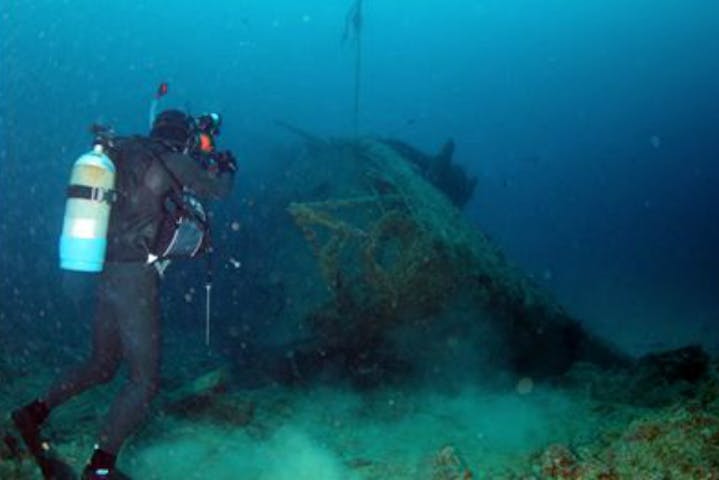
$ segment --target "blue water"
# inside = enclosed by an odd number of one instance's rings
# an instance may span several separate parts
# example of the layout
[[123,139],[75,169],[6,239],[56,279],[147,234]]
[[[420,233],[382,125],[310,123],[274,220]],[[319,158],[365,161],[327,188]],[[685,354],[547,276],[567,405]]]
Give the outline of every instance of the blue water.
[[[360,127],[362,133],[398,137],[431,152],[448,137],[456,139],[456,161],[480,178],[476,194],[464,212],[468,219],[493,237],[512,259],[549,289],[591,328],[635,350],[701,339],[710,349],[719,345],[719,214],[719,4],[707,1],[591,0],[581,1],[365,1]],[[2,123],[0,177],[0,332],[19,327],[42,332],[57,300],[56,245],[63,205],[63,190],[72,160],[88,146],[87,126],[94,121],[110,123],[124,133],[146,131],[148,102],[160,80],[171,84],[170,104],[198,111],[218,110],[225,116],[223,143],[238,153],[244,175],[260,174],[271,146],[288,139],[272,122],[280,118],[327,137],[352,134],[353,49],[340,41],[350,1],[279,1],[143,2],[6,0],[0,3],[0,94]],[[259,178],[240,177],[234,196],[241,198],[245,186]]]
[[[451,136],[456,143],[455,161],[480,181],[463,214],[468,222],[490,236],[513,262],[554,295],[584,326],[633,354],[698,342],[716,354],[719,348],[719,2],[708,0],[364,0],[359,133],[400,139],[433,153]],[[351,0],[143,0],[0,0],[0,384],[2,413],[28,400],[51,376],[86,352],[94,276],[60,272],[57,251],[70,166],[89,146],[88,126],[94,122],[110,124],[121,134],[146,133],[150,102],[159,82],[169,81],[170,93],[161,106],[224,114],[221,145],[237,153],[240,171],[230,200],[213,205],[218,257],[213,300],[213,344],[208,350],[203,345],[203,264],[173,266],[163,287],[164,325],[173,355],[163,364],[163,381],[175,386],[224,363],[242,367],[243,353],[283,337],[285,325],[267,322],[285,302],[282,275],[287,273],[256,234],[290,221],[271,193],[280,190],[276,152],[297,151],[297,139],[275,124],[280,119],[324,137],[350,137],[353,133],[354,43],[341,41]],[[579,402],[539,385],[531,395],[458,388],[437,392],[375,390],[364,396],[335,389],[269,391],[238,388],[230,394],[256,402],[259,421],[245,429],[153,416],[149,433],[132,439],[119,464],[137,478],[185,478],[191,469],[212,478],[331,479],[359,478],[377,465],[411,467],[403,478],[417,479],[439,447],[452,442],[480,473],[490,457],[507,453],[507,466],[555,441],[582,442],[599,435],[608,410],[586,408],[584,391]],[[97,425],[81,407],[58,418],[64,455],[82,468]],[[479,377],[494,366],[469,364],[457,367]],[[109,400],[96,390],[84,398],[98,408]],[[267,386],[240,368],[246,384]],[[453,376],[435,365],[434,378]],[[259,271],[265,284],[251,288]],[[279,209],[285,217],[267,218]]]

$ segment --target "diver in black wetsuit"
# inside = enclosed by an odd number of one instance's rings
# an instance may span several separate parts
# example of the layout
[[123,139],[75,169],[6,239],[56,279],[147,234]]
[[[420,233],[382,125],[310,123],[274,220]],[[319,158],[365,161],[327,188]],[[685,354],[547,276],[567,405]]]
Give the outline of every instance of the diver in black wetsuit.
[[[127,478],[115,470],[115,459],[124,441],[142,421],[158,389],[160,357],[160,325],[159,282],[162,270],[160,266],[168,245],[157,245],[168,216],[167,198],[189,188],[201,198],[222,198],[230,192],[236,169],[235,159],[230,152],[202,153],[214,148],[213,137],[198,137],[198,124],[203,135],[219,133],[219,117],[194,119],[177,110],[168,110],[157,116],[149,137],[116,138],[108,152],[117,169],[116,188],[119,197],[112,209],[108,233],[108,246],[105,265],[97,292],[97,304],[92,327],[92,353],[88,360],[57,379],[44,396],[13,412],[12,417],[26,444],[37,460],[46,478],[56,478],[51,453],[41,437],[40,428],[52,410],[83,391],[113,379],[122,360],[128,365],[128,381],[111,405],[93,454],[83,473],[83,480]],[[208,128],[214,119],[216,128]]]

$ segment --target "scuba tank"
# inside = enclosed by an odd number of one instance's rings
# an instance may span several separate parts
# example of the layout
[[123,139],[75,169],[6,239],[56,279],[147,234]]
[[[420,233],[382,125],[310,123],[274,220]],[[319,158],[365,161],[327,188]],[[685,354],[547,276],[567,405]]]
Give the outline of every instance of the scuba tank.
[[80,156],[74,164],[69,182],[62,234],[59,243],[61,269],[85,272],[99,272],[103,269],[107,243],[106,236],[108,228],[111,206],[116,196],[114,189],[116,169],[113,163],[106,154],[102,139],[94,144],[93,150]]

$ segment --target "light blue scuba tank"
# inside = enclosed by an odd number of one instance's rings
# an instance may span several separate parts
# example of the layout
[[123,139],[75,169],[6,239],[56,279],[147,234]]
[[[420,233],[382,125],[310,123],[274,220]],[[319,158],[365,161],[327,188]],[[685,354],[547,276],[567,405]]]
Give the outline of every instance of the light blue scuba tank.
[[69,184],[62,232],[59,243],[60,265],[62,269],[84,272],[99,272],[103,270],[107,242],[106,238],[112,202],[114,201],[115,166],[111,160],[104,152],[103,145],[94,145],[93,150],[80,156],[73,166]]

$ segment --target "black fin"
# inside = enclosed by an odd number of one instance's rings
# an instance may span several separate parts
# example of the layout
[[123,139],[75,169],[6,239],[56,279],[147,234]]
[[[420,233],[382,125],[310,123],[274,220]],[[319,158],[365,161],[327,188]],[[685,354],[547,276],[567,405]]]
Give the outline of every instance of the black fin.
[[50,480],[79,480],[79,476],[75,472],[70,465],[55,457],[44,457],[41,463],[38,459],[38,464],[40,465],[45,479]]
[[3,436],[3,442],[8,452],[13,459],[21,460],[22,458],[23,451],[19,441],[16,437],[4,431]]

